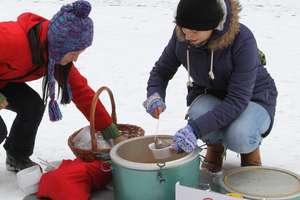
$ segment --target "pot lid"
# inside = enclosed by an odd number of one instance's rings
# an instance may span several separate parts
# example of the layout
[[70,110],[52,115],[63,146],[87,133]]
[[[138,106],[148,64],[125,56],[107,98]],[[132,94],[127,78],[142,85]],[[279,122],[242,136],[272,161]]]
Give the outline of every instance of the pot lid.
[[283,169],[268,167],[262,167],[253,166],[249,167],[243,167],[234,169],[229,171],[224,175],[222,183],[225,189],[230,192],[237,193],[249,198],[254,199],[278,200],[289,199],[300,196],[300,179],[299,175],[289,171]]

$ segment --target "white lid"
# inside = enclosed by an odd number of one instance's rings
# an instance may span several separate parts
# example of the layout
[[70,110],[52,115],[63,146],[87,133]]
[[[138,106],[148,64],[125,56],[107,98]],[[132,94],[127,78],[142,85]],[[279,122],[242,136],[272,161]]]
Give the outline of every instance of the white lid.
[[289,199],[300,196],[300,179],[299,175],[289,171],[283,169],[268,167],[243,167],[234,169],[226,172],[221,183],[226,190],[230,192],[237,193],[249,198],[254,199],[267,199],[277,200]]

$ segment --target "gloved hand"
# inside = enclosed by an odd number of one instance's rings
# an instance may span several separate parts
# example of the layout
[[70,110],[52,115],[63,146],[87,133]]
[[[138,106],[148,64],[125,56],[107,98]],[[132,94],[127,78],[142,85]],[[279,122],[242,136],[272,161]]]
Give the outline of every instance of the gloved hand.
[[117,127],[114,123],[112,123],[102,131],[103,136],[105,140],[108,140],[112,138],[113,139],[119,137],[121,134]]
[[118,130],[117,126],[113,123],[112,122],[109,126],[102,131],[103,136],[105,140],[113,139],[113,141],[114,145],[119,143],[123,141],[128,139],[128,137],[124,134],[123,134]]
[[166,109],[166,106],[162,99],[158,93],[154,93],[146,99],[143,103],[143,105],[147,112],[153,117],[157,119],[158,119],[160,114]]
[[0,94],[0,110],[5,108],[8,104],[6,97],[1,93]]
[[183,151],[189,153],[193,151],[197,146],[197,139],[191,126],[188,124],[183,128],[177,131],[175,134],[173,138],[173,148],[178,152]]

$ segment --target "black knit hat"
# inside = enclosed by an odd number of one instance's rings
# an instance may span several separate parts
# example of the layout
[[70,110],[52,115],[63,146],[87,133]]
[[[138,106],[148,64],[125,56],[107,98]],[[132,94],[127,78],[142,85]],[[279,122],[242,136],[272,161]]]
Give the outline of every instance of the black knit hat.
[[206,30],[210,30],[216,28],[219,24],[223,17],[224,13],[221,6],[217,1],[218,0],[180,0],[177,8],[175,20],[176,24],[182,27],[194,30],[197,30],[201,31]]

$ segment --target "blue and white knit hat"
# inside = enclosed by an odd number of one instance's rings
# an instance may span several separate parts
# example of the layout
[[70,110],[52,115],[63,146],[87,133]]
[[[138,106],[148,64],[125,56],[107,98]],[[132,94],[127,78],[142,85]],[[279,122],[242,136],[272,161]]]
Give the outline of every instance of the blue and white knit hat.
[[[91,10],[91,5],[88,1],[82,0],[78,0],[70,4],[62,6],[60,10],[50,21],[47,35],[48,39],[48,52],[49,56],[48,67],[48,95],[50,96],[50,100],[48,105],[49,115],[51,121],[56,121],[62,119],[62,115],[56,100],[55,99],[55,83],[56,81],[54,76],[55,66],[57,64],[59,64],[64,55],[70,52],[83,50],[92,44],[93,36],[93,23],[92,19],[88,17]],[[67,85],[69,95],[66,96],[70,97],[60,103],[70,103],[72,97],[70,87],[71,86]]]

